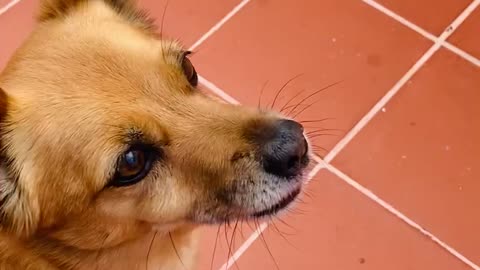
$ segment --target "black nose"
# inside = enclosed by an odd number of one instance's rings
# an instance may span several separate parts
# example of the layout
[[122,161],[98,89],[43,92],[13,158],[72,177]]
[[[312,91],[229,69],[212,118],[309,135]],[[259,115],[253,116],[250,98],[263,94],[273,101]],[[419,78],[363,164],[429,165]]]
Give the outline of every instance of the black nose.
[[303,134],[303,126],[296,122],[291,120],[279,120],[274,124],[270,138],[266,141],[261,150],[262,163],[265,171],[276,176],[289,178],[298,175],[303,168],[307,158],[308,146],[305,138]]

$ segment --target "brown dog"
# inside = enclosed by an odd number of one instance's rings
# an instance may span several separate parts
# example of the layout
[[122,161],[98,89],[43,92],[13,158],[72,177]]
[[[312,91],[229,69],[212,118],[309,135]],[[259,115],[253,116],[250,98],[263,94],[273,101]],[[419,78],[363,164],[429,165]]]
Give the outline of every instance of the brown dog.
[[[301,125],[273,113],[215,102],[197,90],[197,75],[185,51],[175,42],[160,40],[147,16],[137,10],[126,0],[43,0],[39,24],[31,36],[12,58],[0,77],[0,140],[1,144],[0,159],[0,269],[147,269],[191,269],[195,257],[196,227],[202,224],[216,224],[238,219],[249,220],[273,215],[293,201],[301,190],[304,170],[308,162],[308,147]],[[173,239],[177,250],[171,245]],[[183,260],[179,261],[176,251]]]

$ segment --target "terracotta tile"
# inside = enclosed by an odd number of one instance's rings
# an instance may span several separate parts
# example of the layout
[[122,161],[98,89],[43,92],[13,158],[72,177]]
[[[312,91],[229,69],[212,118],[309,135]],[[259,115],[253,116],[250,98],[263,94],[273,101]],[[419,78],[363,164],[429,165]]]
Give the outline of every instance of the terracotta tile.
[[[187,47],[191,45],[232,9],[241,0],[215,0],[201,1],[189,0],[178,0],[174,1],[170,1],[166,10],[163,25],[164,36],[177,39],[184,43]],[[24,40],[35,24],[33,17],[35,12],[37,12],[38,0],[29,1],[22,0],[18,5],[5,14],[0,16],[0,37],[8,37],[2,43],[2,49],[0,53],[0,71],[12,53]],[[139,6],[149,12],[151,16],[157,19],[157,23],[160,31],[165,7],[166,0],[139,0]]]
[[478,206],[480,202],[480,164],[479,160],[480,148],[478,141],[480,134],[480,91],[480,69],[446,50],[440,50],[394,98],[388,105],[346,148],[333,162],[333,164],[390,203],[425,228],[478,264],[480,260],[480,243]]
[[[177,0],[173,1],[161,0],[138,0],[139,6],[146,10],[155,18],[160,30],[163,18],[163,29],[166,36],[179,40],[187,46],[191,45],[195,42],[214,25],[236,6],[242,0],[206,0],[202,1],[190,0]],[[167,3],[167,9],[164,8]],[[163,16],[165,11],[165,18]]]
[[[268,81],[262,96],[262,106],[267,107],[273,103],[274,96],[285,82],[299,74],[305,74],[295,79],[282,93],[274,106],[278,110],[295,95],[303,93],[289,104],[295,104],[316,90],[338,81],[343,82],[304,101],[304,105],[317,101],[297,118],[301,120],[314,120],[330,117],[335,119],[323,123],[308,123],[310,130],[321,127],[342,129],[338,131],[325,131],[335,136],[323,136],[314,143],[329,149],[354,125],[421,55],[431,43],[357,0],[338,1],[334,0],[317,1],[313,0],[303,1],[301,6],[288,0],[268,1],[264,0],[251,2],[199,48],[193,57],[194,63],[200,73],[243,103],[257,106],[262,86]],[[299,106],[297,112],[306,107]]]
[[11,2],[13,0],[0,0],[0,9],[1,9]]
[[377,2],[381,4],[408,20],[416,24],[422,28],[435,35],[440,35],[448,26],[472,1],[468,0],[441,1],[433,0],[424,0],[420,1],[412,0],[378,0]]
[[480,59],[480,8],[477,7],[474,11],[464,22],[451,37],[449,41],[465,51]]
[[[258,270],[263,269],[336,269],[349,270],[360,269],[383,270],[400,270],[409,269],[414,270],[435,269],[454,270],[470,269],[468,267],[434,243],[404,223],[327,171],[322,171],[311,184],[310,191],[311,198],[305,198],[308,202],[300,207],[304,214],[292,214],[284,218],[291,228],[278,224],[280,230],[289,230],[285,233],[294,233],[293,235],[282,237],[273,229],[266,232],[262,239],[258,239],[238,261],[238,269]],[[276,261],[278,268],[274,264],[272,257]],[[265,246],[265,242],[272,256]]]
[[228,259],[248,238],[254,232],[255,224],[239,224],[234,232],[235,224],[231,224],[230,226],[209,226],[202,229],[203,237],[200,248],[199,261],[195,270],[210,270],[208,269],[216,270],[222,267],[226,263]]
[[36,12],[38,8],[38,1],[20,1],[18,4],[0,16],[0,37],[2,37],[0,56],[0,71],[1,71],[14,51],[19,47],[29,34],[35,24],[33,17],[34,12]]

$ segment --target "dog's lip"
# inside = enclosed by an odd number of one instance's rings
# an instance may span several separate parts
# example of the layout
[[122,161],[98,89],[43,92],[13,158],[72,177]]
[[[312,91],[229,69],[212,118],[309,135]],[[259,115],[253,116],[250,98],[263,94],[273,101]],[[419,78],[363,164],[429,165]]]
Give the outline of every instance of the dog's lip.
[[301,192],[301,188],[299,187],[292,192],[281,200],[276,204],[267,209],[257,212],[252,215],[252,217],[257,218],[274,215],[280,211],[285,208],[293,202]]

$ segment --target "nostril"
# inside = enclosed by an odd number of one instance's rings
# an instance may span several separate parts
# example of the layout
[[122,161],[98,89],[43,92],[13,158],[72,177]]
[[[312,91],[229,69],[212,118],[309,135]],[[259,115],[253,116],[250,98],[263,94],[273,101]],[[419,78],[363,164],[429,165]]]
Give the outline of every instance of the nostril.
[[265,144],[262,148],[262,162],[265,171],[276,176],[288,178],[299,174],[302,168],[302,161],[306,156],[308,149],[307,143],[303,133],[303,127],[297,122],[290,120],[279,120],[274,127],[273,135]]
[[292,168],[296,166],[297,166],[300,161],[300,157],[298,156],[292,156],[288,161],[287,163],[288,169]]

